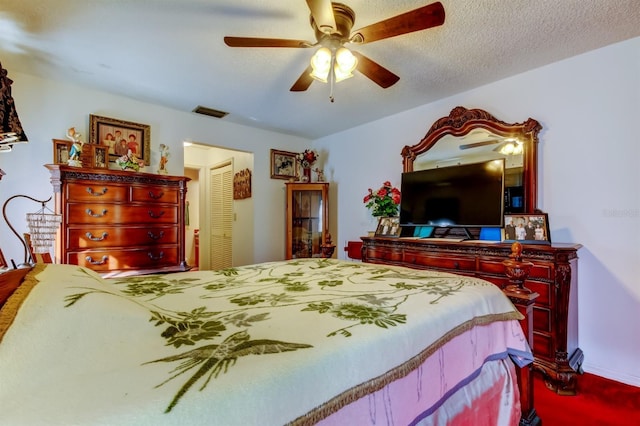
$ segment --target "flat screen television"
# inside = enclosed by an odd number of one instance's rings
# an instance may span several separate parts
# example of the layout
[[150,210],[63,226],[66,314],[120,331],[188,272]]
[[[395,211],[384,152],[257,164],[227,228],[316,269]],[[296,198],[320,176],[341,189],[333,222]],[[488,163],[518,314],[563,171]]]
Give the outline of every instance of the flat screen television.
[[463,227],[503,227],[504,186],[504,160],[490,160],[492,161],[402,173],[401,189],[400,224],[406,226]]

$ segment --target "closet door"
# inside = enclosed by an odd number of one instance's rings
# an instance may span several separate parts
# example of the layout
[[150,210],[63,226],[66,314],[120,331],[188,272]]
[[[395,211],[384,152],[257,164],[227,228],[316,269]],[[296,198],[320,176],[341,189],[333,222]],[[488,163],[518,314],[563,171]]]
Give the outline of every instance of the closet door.
[[232,267],[232,235],[233,213],[233,170],[230,162],[221,166],[210,169],[210,209],[211,213],[210,220],[210,269],[215,270]]

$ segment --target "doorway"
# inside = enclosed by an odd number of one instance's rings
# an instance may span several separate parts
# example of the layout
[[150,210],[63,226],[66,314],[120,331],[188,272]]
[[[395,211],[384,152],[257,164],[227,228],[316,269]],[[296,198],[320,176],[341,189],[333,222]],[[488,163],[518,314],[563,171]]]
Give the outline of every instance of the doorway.
[[[189,215],[189,223],[185,228],[187,260],[191,266],[198,264],[199,269],[205,270],[223,267],[236,266],[254,263],[254,211],[252,198],[233,200],[233,181],[234,173],[248,168],[252,171],[254,157],[253,153],[192,143],[184,148],[184,159],[185,175],[189,177],[187,196]],[[212,255],[212,248],[217,251]],[[220,189],[213,190],[214,186]]]

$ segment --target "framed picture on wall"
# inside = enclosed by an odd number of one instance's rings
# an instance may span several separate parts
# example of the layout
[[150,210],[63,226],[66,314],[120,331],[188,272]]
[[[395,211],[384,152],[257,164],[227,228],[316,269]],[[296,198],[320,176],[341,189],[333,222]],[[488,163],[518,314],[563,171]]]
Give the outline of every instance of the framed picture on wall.
[[130,151],[139,159],[144,161],[144,165],[150,165],[150,126],[148,125],[94,115],[90,115],[90,138],[89,142],[92,144],[101,144],[107,146],[108,162],[113,162],[119,157],[126,154]]
[[401,232],[399,217],[380,217],[377,228],[375,234],[376,237],[399,237]]
[[504,216],[504,242],[512,242],[517,241],[524,244],[551,244],[548,220],[548,215],[545,213],[537,213],[535,214],[508,214]]
[[297,172],[296,153],[271,149],[271,179],[295,179],[297,176]]

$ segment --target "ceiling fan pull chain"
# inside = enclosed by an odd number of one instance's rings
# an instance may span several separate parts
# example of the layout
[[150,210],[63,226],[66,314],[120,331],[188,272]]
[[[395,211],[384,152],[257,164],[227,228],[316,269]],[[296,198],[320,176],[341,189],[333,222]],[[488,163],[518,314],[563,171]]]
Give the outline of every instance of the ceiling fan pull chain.
[[329,98],[331,103],[335,102],[334,101],[334,94],[333,96],[335,77],[335,73],[334,69],[335,65],[335,52],[332,52],[330,70],[329,74],[330,84],[330,93]]

